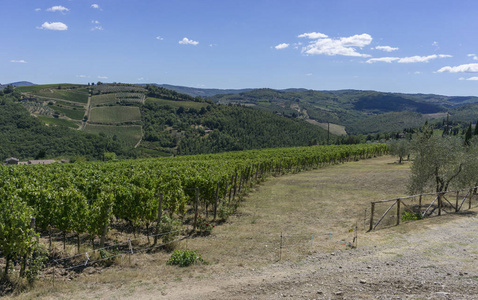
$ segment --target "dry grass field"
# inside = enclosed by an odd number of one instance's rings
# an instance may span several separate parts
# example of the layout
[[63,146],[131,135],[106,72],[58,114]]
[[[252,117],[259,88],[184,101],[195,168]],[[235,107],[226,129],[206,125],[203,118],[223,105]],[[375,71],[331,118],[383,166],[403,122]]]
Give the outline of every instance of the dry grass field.
[[[478,258],[477,222],[474,211],[463,215],[452,215],[418,221],[369,233],[364,230],[364,211],[371,201],[403,196],[409,173],[409,164],[398,165],[394,157],[386,157],[346,163],[316,170],[269,179],[251,191],[241,204],[236,214],[230,217],[226,223],[216,227],[210,236],[185,240],[178,243],[177,248],[195,249],[211,264],[180,268],[164,264],[171,254],[164,252],[149,254],[138,254],[118,260],[116,265],[106,268],[87,268],[81,273],[62,277],[54,282],[50,279],[40,280],[33,290],[9,297],[13,299],[275,299],[286,297],[293,299],[402,299],[473,299],[478,292],[478,275],[476,267]],[[349,249],[345,243],[352,241],[354,233],[348,231],[358,224],[358,249]],[[281,232],[283,236],[282,253],[280,249]]]

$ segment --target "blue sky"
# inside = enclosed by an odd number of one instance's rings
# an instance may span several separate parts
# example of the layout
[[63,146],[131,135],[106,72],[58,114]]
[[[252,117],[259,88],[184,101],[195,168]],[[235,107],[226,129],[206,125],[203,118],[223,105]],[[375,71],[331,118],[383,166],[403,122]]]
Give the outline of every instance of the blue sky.
[[162,1],[130,0],[24,0],[2,0],[0,14],[0,84],[23,80],[39,84],[48,83],[126,82],[131,83],[160,83],[207,88],[304,88],[320,90],[354,89],[414,93],[432,93],[448,95],[478,95],[478,1],[436,0],[425,1],[387,0],[362,1],[282,0],[167,0]]

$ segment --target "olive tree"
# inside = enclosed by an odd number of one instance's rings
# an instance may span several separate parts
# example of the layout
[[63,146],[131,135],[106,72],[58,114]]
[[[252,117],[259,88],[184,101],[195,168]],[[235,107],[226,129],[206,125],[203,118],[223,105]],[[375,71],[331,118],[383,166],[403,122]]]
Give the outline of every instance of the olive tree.
[[408,188],[411,193],[422,193],[432,188],[437,192],[442,192],[447,190],[451,185],[458,186],[458,177],[463,171],[468,156],[465,148],[462,139],[454,136],[442,136],[433,135],[430,131],[426,131],[417,136],[412,143],[412,149],[415,157],[411,169],[411,174]]
[[391,149],[391,153],[399,157],[399,164],[401,164],[404,158],[410,154],[410,142],[406,139],[401,139],[401,140],[393,142],[390,145]]

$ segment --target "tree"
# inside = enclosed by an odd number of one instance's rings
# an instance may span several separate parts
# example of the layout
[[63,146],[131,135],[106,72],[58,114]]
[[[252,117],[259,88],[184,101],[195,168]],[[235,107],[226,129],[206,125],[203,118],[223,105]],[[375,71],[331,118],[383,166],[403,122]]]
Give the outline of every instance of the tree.
[[469,146],[470,145],[470,141],[473,135],[472,126],[471,121],[469,125],[469,126],[465,134],[465,138],[464,142],[466,146]]
[[410,153],[410,145],[409,141],[405,139],[401,139],[401,140],[391,143],[391,153],[399,157],[399,164],[401,164],[404,157],[409,155]]
[[460,138],[447,136],[443,137],[432,135],[428,135],[424,133],[420,134],[413,143],[412,149],[415,154],[415,158],[411,168],[411,174],[408,188],[411,193],[423,193],[426,189],[434,187],[437,192],[447,191],[450,184],[456,184],[458,175],[462,172],[466,159],[465,149]]

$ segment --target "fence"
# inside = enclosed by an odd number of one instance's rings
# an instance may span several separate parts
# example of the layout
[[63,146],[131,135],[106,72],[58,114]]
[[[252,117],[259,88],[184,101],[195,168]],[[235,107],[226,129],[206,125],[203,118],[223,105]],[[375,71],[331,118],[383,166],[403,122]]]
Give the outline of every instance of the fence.
[[[427,193],[387,200],[375,201],[371,202],[369,224],[369,231],[393,225],[399,225],[401,222],[421,219],[434,216],[440,216],[445,213],[455,213],[478,206],[478,200],[476,196],[476,191],[478,187],[463,189],[459,190],[434,193]],[[364,224],[367,216],[367,210],[365,210]]]

